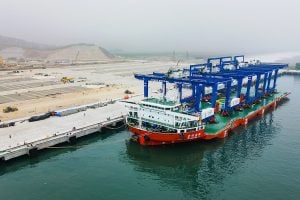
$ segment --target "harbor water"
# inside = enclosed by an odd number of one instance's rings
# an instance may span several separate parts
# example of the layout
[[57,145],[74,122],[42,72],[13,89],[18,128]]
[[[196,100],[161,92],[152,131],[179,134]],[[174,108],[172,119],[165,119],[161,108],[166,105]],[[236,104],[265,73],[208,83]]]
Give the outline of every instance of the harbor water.
[[101,199],[141,199],[145,200],[164,199],[300,199],[300,108],[299,104],[300,94],[300,76],[284,76],[278,79],[278,89],[292,92],[288,99],[274,110],[253,121],[246,126],[236,129],[228,138],[209,141],[205,141],[157,147],[143,147],[129,141],[130,133],[126,130],[108,130],[102,133],[98,133],[79,140],[75,145],[64,144],[52,149],[45,150],[30,158],[24,157],[0,164],[0,200],[37,200],[70,199],[74,200]]

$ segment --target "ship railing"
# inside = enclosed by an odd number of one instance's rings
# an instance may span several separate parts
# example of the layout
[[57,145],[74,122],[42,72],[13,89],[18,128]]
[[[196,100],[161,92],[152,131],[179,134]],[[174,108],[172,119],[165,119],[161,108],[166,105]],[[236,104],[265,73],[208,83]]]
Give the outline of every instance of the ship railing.
[[157,121],[144,118],[141,118],[142,121],[154,124],[163,126],[168,128],[177,129],[189,129],[194,128],[203,129],[203,125],[202,124],[200,125],[196,124],[198,125],[193,126],[181,125],[183,124],[179,125],[169,124]]

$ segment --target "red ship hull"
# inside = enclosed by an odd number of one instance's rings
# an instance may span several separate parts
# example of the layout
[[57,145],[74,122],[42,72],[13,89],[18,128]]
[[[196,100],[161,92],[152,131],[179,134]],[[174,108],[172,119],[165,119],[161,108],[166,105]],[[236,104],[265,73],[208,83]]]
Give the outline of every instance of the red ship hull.
[[215,134],[211,134],[206,133],[204,129],[196,131],[184,133],[185,134],[168,133],[152,132],[142,129],[128,125],[130,132],[134,134],[133,139],[142,145],[160,145],[177,143],[188,142],[194,141],[202,139],[209,140],[216,138],[223,138],[227,137],[229,132],[239,126],[243,125],[247,125],[249,121],[253,119],[257,116],[262,115],[268,110],[276,108],[278,102],[285,98],[289,93],[285,94],[266,105],[248,115],[243,118],[239,118],[234,120],[229,123],[222,129]]
[[136,137],[136,141],[140,143],[142,145],[159,145],[176,143],[192,141],[193,140],[197,140],[203,138],[204,134],[204,130],[195,131],[187,133],[182,134],[170,133],[152,132],[142,129],[141,129],[128,125],[129,129],[130,132],[139,137]]

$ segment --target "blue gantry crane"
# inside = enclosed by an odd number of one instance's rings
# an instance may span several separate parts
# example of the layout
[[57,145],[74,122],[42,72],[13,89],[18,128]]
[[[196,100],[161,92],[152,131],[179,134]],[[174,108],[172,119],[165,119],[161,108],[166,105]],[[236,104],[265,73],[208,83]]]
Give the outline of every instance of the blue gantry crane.
[[[162,93],[164,100],[166,97],[168,83],[176,84],[178,89],[180,103],[184,103],[193,100],[194,102],[193,107],[190,109],[194,112],[201,112],[201,101],[203,97],[210,96],[210,104],[212,108],[215,108],[217,99],[220,94],[225,97],[224,105],[220,111],[225,115],[229,115],[232,110],[237,107],[249,107],[254,103],[259,103],[260,99],[267,95],[276,91],[276,83],[279,70],[288,66],[287,64],[275,63],[260,63],[250,64],[245,62],[243,54],[235,56],[228,56],[208,58],[206,63],[196,64],[190,65],[189,69],[182,69],[182,77],[171,77],[172,70],[167,73],[154,72],[151,74],[135,74],[135,78],[144,81],[144,96],[146,99],[149,95],[149,81],[158,81],[162,83]],[[183,85],[189,85],[192,92],[192,96],[183,98],[182,91]],[[240,98],[242,101],[232,106],[230,102],[234,98]],[[211,88],[211,92],[208,94],[204,93],[206,88]],[[242,88],[246,89],[243,95],[242,93]],[[185,71],[189,71],[188,75],[186,75]],[[251,94],[251,89],[255,92]],[[226,66],[231,66],[230,68],[226,68]],[[273,80],[273,84],[271,85],[272,80]]]

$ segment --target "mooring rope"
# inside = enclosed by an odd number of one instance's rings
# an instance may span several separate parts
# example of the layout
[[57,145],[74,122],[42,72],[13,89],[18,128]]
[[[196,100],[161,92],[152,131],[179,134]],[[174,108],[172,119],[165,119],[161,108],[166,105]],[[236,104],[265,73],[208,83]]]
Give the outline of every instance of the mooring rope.
[[78,148],[83,147],[83,145],[81,146],[69,146],[55,147],[56,146],[51,147],[47,147],[44,149],[63,149],[74,148],[74,149]]

